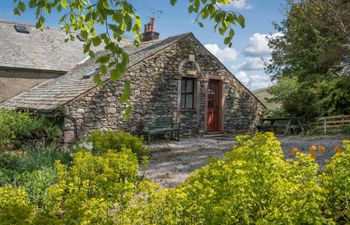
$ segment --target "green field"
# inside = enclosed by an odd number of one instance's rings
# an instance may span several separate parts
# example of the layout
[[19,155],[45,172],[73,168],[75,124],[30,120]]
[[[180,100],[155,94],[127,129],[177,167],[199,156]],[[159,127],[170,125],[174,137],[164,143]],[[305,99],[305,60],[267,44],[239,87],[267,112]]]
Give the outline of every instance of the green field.
[[267,92],[268,88],[260,88],[262,89],[257,89],[252,91],[252,92],[266,107],[270,110],[275,110],[279,108],[280,107],[280,103],[268,102],[267,99],[272,97],[271,94],[270,94]]

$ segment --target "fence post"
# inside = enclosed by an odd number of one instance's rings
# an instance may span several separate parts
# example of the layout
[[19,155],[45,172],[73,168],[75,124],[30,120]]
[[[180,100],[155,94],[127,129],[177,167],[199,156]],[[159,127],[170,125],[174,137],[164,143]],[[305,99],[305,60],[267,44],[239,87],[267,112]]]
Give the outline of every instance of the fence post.
[[328,133],[327,132],[327,118],[326,117],[322,118],[324,119],[324,134]]

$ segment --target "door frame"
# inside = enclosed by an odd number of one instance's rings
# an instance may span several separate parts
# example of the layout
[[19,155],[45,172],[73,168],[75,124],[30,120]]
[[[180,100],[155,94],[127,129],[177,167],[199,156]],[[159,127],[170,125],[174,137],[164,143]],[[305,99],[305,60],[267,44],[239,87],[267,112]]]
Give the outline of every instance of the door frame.
[[[225,95],[225,86],[224,77],[222,76],[213,76],[209,75],[205,77],[205,107],[204,126],[204,131],[207,132],[213,133],[218,132],[224,132],[224,115]],[[219,111],[218,115],[219,115],[218,121],[219,125],[219,130],[217,131],[208,131],[208,91],[209,81],[211,80],[215,80],[219,82],[219,88],[221,91],[221,93],[219,93]]]

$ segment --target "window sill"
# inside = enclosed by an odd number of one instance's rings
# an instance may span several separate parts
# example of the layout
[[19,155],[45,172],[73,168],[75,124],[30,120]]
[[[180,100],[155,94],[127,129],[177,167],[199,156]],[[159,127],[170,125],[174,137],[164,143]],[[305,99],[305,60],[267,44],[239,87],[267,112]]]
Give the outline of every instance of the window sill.
[[188,108],[186,109],[181,109],[181,112],[195,112],[198,111],[194,108],[192,109]]

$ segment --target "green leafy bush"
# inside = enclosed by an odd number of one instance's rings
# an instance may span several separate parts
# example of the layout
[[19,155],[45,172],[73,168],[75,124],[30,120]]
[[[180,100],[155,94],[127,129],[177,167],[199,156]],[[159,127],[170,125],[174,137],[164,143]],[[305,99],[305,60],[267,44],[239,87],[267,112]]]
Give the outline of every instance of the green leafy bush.
[[22,187],[28,192],[28,202],[41,206],[45,193],[46,188],[50,186],[56,180],[56,174],[54,166],[56,160],[60,160],[66,164],[70,164],[72,159],[69,152],[63,152],[56,148],[42,147],[38,146],[37,148],[31,149],[21,152],[17,152],[9,151],[0,153],[0,186],[8,185],[9,184],[15,187]]
[[0,150],[10,150],[21,147],[25,143],[29,143],[29,140],[35,139],[39,139],[43,138],[47,141],[52,141],[58,138],[59,127],[54,125],[47,120],[43,117],[39,117],[31,116],[29,113],[16,111],[12,110],[0,109]]
[[16,224],[31,224],[33,220],[34,216],[34,207],[27,202],[27,194],[24,189],[15,189],[11,186],[8,185],[0,188],[0,218],[1,224],[7,225]]
[[71,153],[67,151],[67,152],[62,151],[58,148],[41,146],[37,146],[34,148],[27,148],[23,151],[19,152],[8,151],[0,153],[0,168],[15,171],[20,173],[27,172],[31,172],[42,168],[53,167],[56,160],[60,160],[66,164],[70,163],[72,159],[71,157]]
[[99,130],[101,131],[96,131],[89,134],[86,140],[87,143],[92,143],[92,148],[91,150],[94,155],[100,155],[109,151],[110,150],[115,150],[119,151],[123,148],[127,148],[132,150],[137,156],[139,160],[147,154],[146,149],[144,146],[142,137],[137,137],[123,131],[105,131]]
[[[72,164],[66,164],[56,161],[55,166],[54,183],[37,188],[35,179],[50,181],[51,171],[33,171],[26,181],[30,187],[25,189],[34,196],[45,196],[38,198],[28,198],[27,193],[23,188],[15,189],[8,186],[0,187],[0,219],[9,223],[44,224],[180,224],[348,224],[350,216],[350,175],[348,171],[350,166],[350,141],[344,141],[344,150],[333,157],[324,172],[318,172],[318,166],[311,156],[297,152],[295,159],[286,161],[279,143],[272,133],[257,134],[253,137],[243,136],[237,138],[237,143],[232,152],[227,153],[222,160],[214,159],[206,166],[199,169],[181,184],[173,188],[158,189],[152,182],[140,180],[137,156],[129,149],[122,147],[119,151],[111,150],[95,155],[85,149],[74,153]],[[15,212],[23,208],[23,212],[17,219]],[[9,207],[11,211],[1,212],[2,207]],[[45,188],[44,195],[39,192]]]
[[341,133],[346,134],[350,134],[350,125],[346,125],[342,127]]
[[296,161],[284,161],[280,144],[270,132],[266,134],[258,134],[250,140],[247,136],[239,137],[237,145],[232,152],[226,154],[225,160],[214,160],[208,165],[196,171],[181,185],[172,189],[163,190],[153,198],[152,203],[140,209],[144,214],[134,217],[133,224],[328,224],[330,221],[323,217],[321,206],[324,200],[322,188],[318,186],[317,173],[318,167],[308,155],[298,154]]
[[28,202],[32,204],[34,204],[39,207],[43,207],[43,202],[45,198],[46,193],[46,189],[52,185],[56,180],[57,178],[55,169],[50,167],[44,167],[41,169],[30,172],[25,172],[21,174],[20,175],[16,181],[15,186],[24,188],[28,194]]
[[57,183],[47,189],[47,194],[46,209],[50,218],[55,218],[63,224],[112,224],[116,213],[125,209],[137,191],[138,175],[138,162],[136,157],[130,149],[122,148],[119,153],[109,151],[99,156],[95,156],[86,151],[80,151],[74,154],[74,161],[72,167],[68,167],[58,162],[56,164],[58,178]]
[[349,224],[350,222],[350,162],[350,141],[344,141],[345,152],[344,151],[333,156],[329,164],[328,163],[324,172],[321,176],[321,186],[325,189],[326,193],[325,209],[325,214],[332,218],[341,224]]

